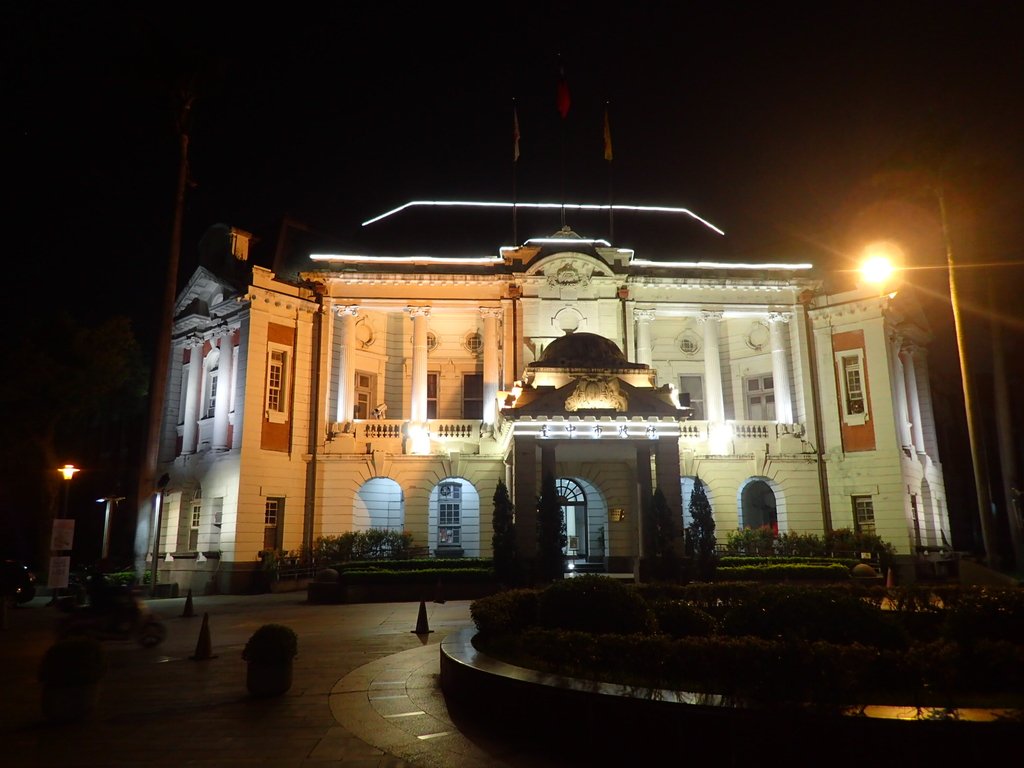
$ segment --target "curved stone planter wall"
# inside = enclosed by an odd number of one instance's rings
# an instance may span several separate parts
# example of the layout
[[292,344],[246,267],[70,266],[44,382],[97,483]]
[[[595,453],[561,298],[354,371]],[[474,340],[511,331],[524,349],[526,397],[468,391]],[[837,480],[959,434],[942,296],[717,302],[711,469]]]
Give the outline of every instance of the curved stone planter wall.
[[1017,717],[1016,721],[975,721],[968,717],[993,717],[991,710],[958,710],[958,719],[930,719],[941,713],[906,708],[869,708],[860,716],[795,707],[774,707],[733,701],[721,696],[608,684],[542,673],[504,663],[478,652],[471,643],[476,630],[471,628],[447,635],[440,644],[440,683],[450,709],[488,729],[537,738],[572,758],[596,760],[605,765],[611,757],[635,761],[661,759],[674,754],[685,759],[706,758],[722,765],[742,765],[747,759],[761,765],[812,766],[924,766],[927,759],[951,766],[958,759],[978,762],[1017,753],[1024,730],[1023,714],[1015,710],[1003,714]]

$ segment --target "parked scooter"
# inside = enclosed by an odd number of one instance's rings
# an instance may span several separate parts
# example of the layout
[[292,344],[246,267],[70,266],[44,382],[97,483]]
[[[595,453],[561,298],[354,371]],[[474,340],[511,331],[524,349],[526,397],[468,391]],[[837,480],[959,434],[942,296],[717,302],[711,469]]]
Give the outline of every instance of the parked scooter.
[[84,634],[100,640],[134,640],[144,647],[153,647],[164,641],[167,631],[164,625],[146,605],[135,589],[108,585],[102,575],[91,577],[87,586],[89,601],[84,607],[70,603],[60,603],[60,607],[69,613],[58,624],[57,632],[59,637]]

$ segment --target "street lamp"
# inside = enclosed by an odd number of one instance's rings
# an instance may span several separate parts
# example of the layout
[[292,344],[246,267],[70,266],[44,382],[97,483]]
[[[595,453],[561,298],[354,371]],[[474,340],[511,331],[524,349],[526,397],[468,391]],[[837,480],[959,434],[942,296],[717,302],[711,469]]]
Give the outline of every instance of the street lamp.
[[[981,452],[980,436],[975,422],[971,381],[969,372],[964,333],[961,320],[954,260],[944,196],[941,189],[935,189],[935,194],[938,202],[946,254],[949,289],[963,393],[965,412],[979,515],[986,561],[992,566],[996,566],[995,532],[991,517],[987,471]],[[894,274],[903,268],[902,249],[890,240],[868,245],[859,271],[865,282],[884,286],[892,280]]]
[[109,554],[109,529],[113,505],[126,498],[122,496],[117,497],[105,497],[95,500],[99,503],[105,503],[104,519],[101,552],[101,559],[106,560]]
[[48,582],[52,589],[51,604],[55,604],[58,598],[61,587],[67,585],[70,556],[59,554],[72,549],[73,524],[69,522],[62,522],[68,519],[68,512],[70,489],[70,482],[80,469],[69,463],[56,469],[65,481],[64,486],[64,496],[62,512],[59,516],[60,522],[55,519],[51,536],[51,552]]

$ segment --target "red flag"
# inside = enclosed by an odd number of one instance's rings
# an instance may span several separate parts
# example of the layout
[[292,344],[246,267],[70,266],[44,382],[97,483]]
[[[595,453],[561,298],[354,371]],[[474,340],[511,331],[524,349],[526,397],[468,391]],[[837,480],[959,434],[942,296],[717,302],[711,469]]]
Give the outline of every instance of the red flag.
[[520,140],[520,132],[517,111],[514,107],[513,142],[514,140],[513,149],[513,162],[518,161],[520,154],[519,142]]
[[604,160],[611,162],[613,158],[612,145],[609,118],[607,107],[604,116],[603,136],[604,138]]
[[566,119],[570,106],[570,97],[569,88],[565,77],[564,68],[560,67],[559,80],[557,88],[556,101],[557,108],[562,118]]

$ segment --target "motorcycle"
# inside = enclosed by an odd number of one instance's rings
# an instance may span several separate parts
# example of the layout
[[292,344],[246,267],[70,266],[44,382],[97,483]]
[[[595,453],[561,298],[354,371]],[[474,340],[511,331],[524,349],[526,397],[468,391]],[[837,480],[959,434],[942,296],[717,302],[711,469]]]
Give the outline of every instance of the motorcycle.
[[57,631],[58,637],[62,638],[73,635],[86,635],[99,640],[132,640],[147,648],[157,646],[165,640],[167,632],[166,627],[146,605],[136,591],[126,588],[110,589],[101,599],[94,592],[87,605],[79,606],[72,603],[61,604],[61,608],[69,614],[58,623]]

